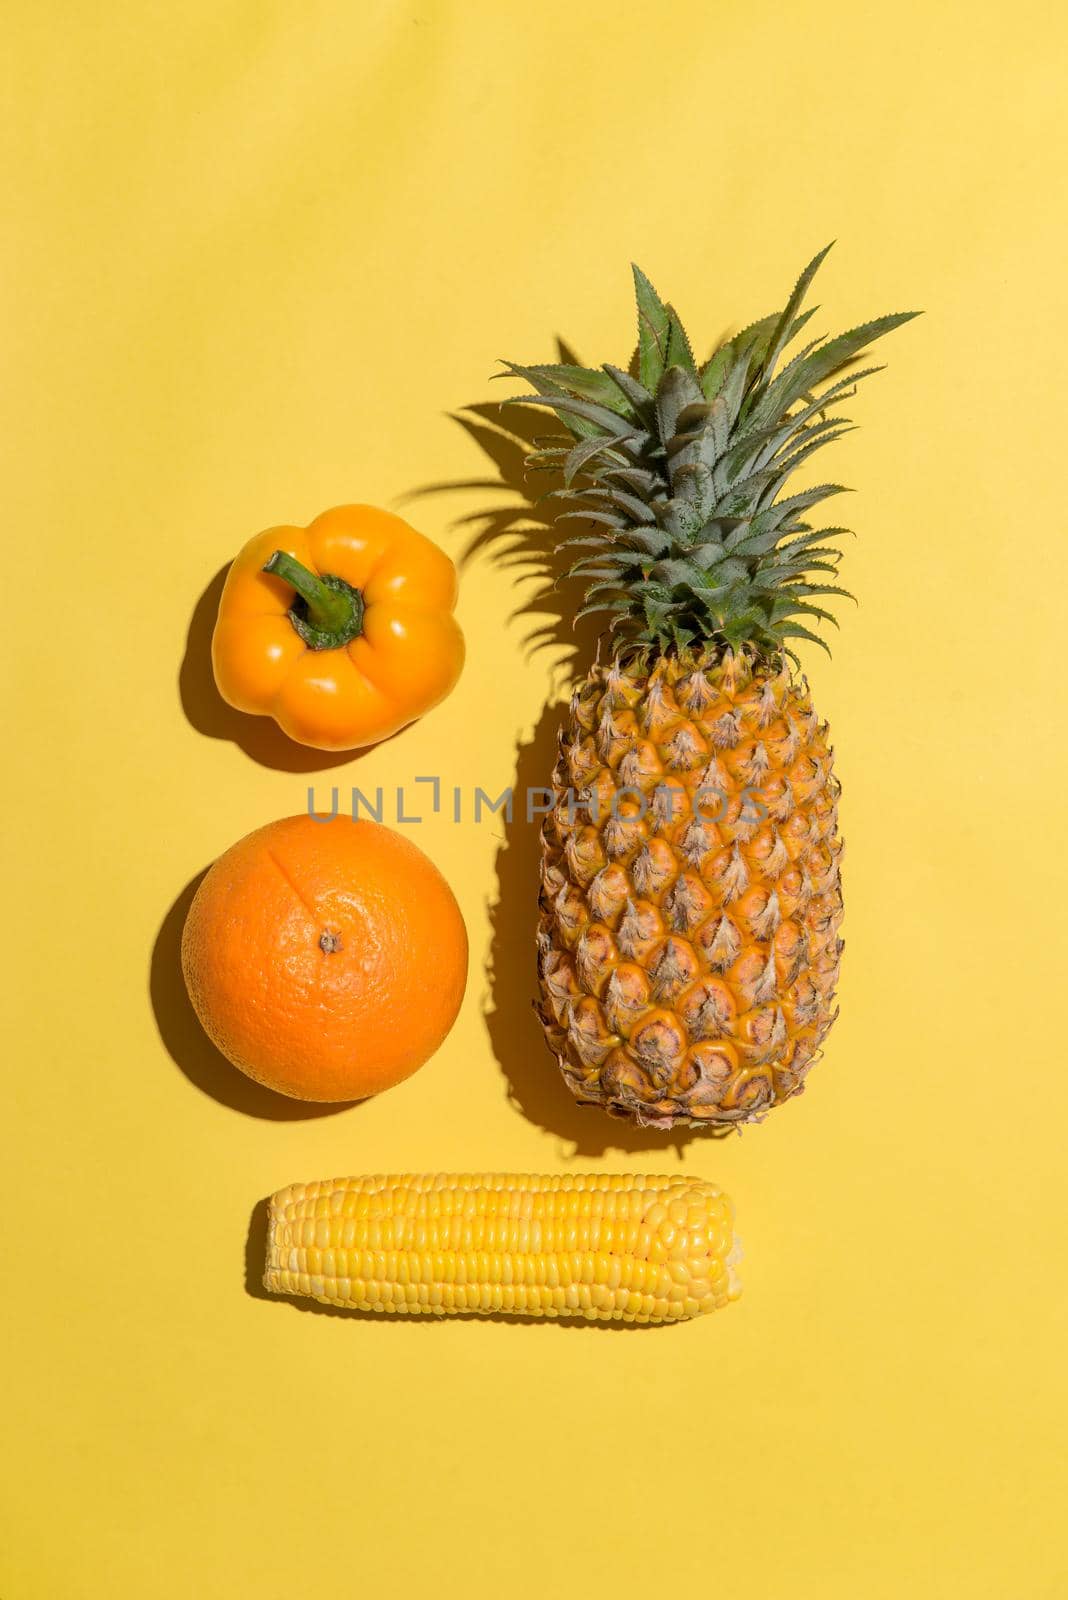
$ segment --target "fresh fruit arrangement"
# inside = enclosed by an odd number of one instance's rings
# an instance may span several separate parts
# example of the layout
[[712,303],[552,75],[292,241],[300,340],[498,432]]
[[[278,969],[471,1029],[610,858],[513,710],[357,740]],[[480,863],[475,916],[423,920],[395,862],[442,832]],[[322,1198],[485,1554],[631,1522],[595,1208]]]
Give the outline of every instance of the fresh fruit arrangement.
[[440,702],[456,684],[464,661],[464,640],[453,614],[458,586],[454,565],[438,547],[393,514],[363,504],[323,512],[307,528],[277,527],[250,539],[233,563],[224,586],[212,647],[216,683],[224,700],[239,710],[273,716],[285,733],[299,743],[326,750],[350,750],[384,740]]
[[603,1175],[438,1175],[362,1177],[288,1186],[270,1199],[265,1285],[268,1290],[362,1311],[407,1315],[472,1313],[537,1315],[647,1324],[687,1319],[721,1308],[741,1293],[733,1270],[740,1256],[729,1200],[712,1184],[686,1176]]
[[[735,1129],[800,1092],[833,1020],[842,941],[838,793],[828,729],[815,710],[793,646],[801,640],[827,646],[812,625],[833,620],[842,527],[814,527],[810,516],[840,485],[795,486],[794,473],[851,425],[835,410],[875,368],[857,364],[869,346],[915,313],[892,314],[790,351],[812,316],[803,301],[826,250],[803,271],[785,307],[726,340],[699,366],[679,317],[635,267],[639,348],[635,368],[505,364],[533,389],[509,402],[549,408],[563,428],[532,451],[528,464],[562,476],[560,518],[582,525],[568,575],[586,586],[577,615],[606,614],[606,645],[574,691],[552,778],[553,806],[543,824],[538,962],[541,1022],[564,1079],[577,1100],[649,1128]],[[193,1008],[221,1052],[252,1079],[302,1101],[342,1102],[373,1095],[411,1076],[441,1044],[457,1016],[467,976],[467,932],[449,885],[416,847],[378,822],[297,816],[258,829],[219,857],[198,887],[183,930],[182,965]],[[509,1314],[651,1324],[697,1317],[738,1297],[732,1204],[713,1184],[691,1177],[484,1175],[356,1177],[288,1187],[270,1199],[265,1285],[272,1292],[388,1315]],[[368,506],[348,506],[250,540],[226,577],[212,648],[217,686],[235,708],[273,716],[291,738],[323,750],[350,750],[388,737],[440,701],[458,681],[465,646],[453,614],[457,575],[446,555],[397,517]]]
[[841,527],[813,527],[810,514],[840,488],[826,482],[791,492],[793,473],[849,426],[836,409],[875,368],[854,365],[869,345],[915,313],[892,314],[786,354],[814,314],[801,306],[825,250],[806,267],[785,307],[727,340],[700,366],[678,316],[637,269],[638,369],[506,365],[536,391],[515,399],[552,410],[565,430],[530,456],[530,466],[562,473],[566,516],[584,532],[567,543],[584,550],[568,573],[586,586],[580,615],[606,613],[611,641],[574,692],[552,781],[559,802],[544,823],[538,944],[542,1021],[565,1081],[578,1100],[644,1126],[717,1129],[747,1123],[800,1092],[835,1015],[842,909],[836,779],[828,730],[797,670],[796,640],[825,645],[812,624],[833,619],[824,602],[847,593],[836,583]]
[[222,1053],[248,1076],[285,1095],[307,1101],[344,1102],[376,1094],[408,1078],[432,1056],[454,1023],[466,985],[468,950],[466,929],[451,889],[436,868],[414,844],[381,824],[341,817],[325,822],[304,814],[266,825],[235,844],[209,869],[192,902],[183,933],[182,964],[190,998],[204,1028]]

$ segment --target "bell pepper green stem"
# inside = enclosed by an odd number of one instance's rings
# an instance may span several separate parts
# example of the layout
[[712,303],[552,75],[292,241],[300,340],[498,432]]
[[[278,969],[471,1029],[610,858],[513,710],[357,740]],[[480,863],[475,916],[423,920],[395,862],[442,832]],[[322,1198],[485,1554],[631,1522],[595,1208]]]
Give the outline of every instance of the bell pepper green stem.
[[296,590],[306,603],[308,621],[313,627],[326,631],[335,631],[344,626],[351,616],[351,603],[343,593],[330,588],[317,576],[290,555],[281,551],[275,551],[262,570],[277,576]]
[[264,565],[263,571],[279,578],[295,590],[297,596],[288,613],[290,622],[310,649],[340,649],[362,633],[364,618],[364,601],[360,591],[333,574],[316,575],[288,553],[277,549]]

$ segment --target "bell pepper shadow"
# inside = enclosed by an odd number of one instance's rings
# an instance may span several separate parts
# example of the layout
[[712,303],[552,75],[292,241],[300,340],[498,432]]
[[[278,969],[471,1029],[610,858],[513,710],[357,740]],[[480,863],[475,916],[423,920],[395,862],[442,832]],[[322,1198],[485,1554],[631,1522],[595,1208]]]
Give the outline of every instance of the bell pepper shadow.
[[222,591],[229,568],[229,562],[217,572],[198,599],[192,613],[178,684],[183,711],[191,725],[206,737],[231,741],[256,763],[275,770],[303,774],[329,769],[367,756],[376,746],[335,752],[305,747],[288,738],[270,717],[239,712],[222,699],[214,681],[211,660],[211,643]]

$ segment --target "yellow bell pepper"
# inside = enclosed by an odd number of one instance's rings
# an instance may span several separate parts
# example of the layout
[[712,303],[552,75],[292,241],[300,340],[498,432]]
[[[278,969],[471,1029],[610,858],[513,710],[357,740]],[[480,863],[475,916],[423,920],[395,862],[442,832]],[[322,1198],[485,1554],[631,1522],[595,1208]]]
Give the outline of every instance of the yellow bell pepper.
[[326,510],[306,528],[277,527],[250,539],[235,560],[225,582],[212,644],[214,674],[222,698],[241,711],[271,715],[288,736],[300,743],[325,750],[357,749],[388,737],[440,702],[456,684],[464,661],[464,638],[452,613],[458,593],[455,566],[439,547],[393,514],[364,504]]

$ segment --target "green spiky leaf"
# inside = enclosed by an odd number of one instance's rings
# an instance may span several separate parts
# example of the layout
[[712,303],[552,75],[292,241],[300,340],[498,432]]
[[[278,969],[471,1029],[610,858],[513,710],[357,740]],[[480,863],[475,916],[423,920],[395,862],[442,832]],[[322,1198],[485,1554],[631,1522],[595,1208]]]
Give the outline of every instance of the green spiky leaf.
[[589,552],[574,562],[569,574],[586,586],[580,616],[605,613],[617,650],[674,651],[689,645],[795,658],[792,641],[823,642],[813,625],[835,622],[823,601],[852,597],[836,581],[841,554],[833,542],[846,529],[811,527],[805,513],[843,488],[832,482],[794,488],[796,471],[853,425],[830,409],[879,368],[857,366],[866,347],[909,319],[911,312],[878,318],[839,335],[811,340],[787,358],[814,311],[803,304],[826,249],[803,270],[782,310],[751,324],[722,344],[699,370],[682,322],[638,268],[633,269],[638,318],[638,376],[608,363],[598,370],[567,364],[506,367],[533,390],[512,402],[545,407],[566,432],[536,443],[529,465],[561,475],[547,499],[566,503],[559,518],[584,523],[589,532],[568,542]]
[[664,365],[666,370],[677,366],[692,376],[696,384],[698,376],[698,371],[689,339],[677,314],[672,307],[668,307],[668,334]]
[[668,310],[649,281],[637,266],[632,265],[638,313],[639,359],[639,378],[642,385],[650,394],[654,394],[665,369],[671,318]]
[[524,378],[529,382],[539,381],[546,386],[544,391],[569,395],[573,398],[595,402],[628,418],[632,417],[632,409],[623,393],[604,371],[563,364],[525,367],[506,361],[506,369],[515,376]]

